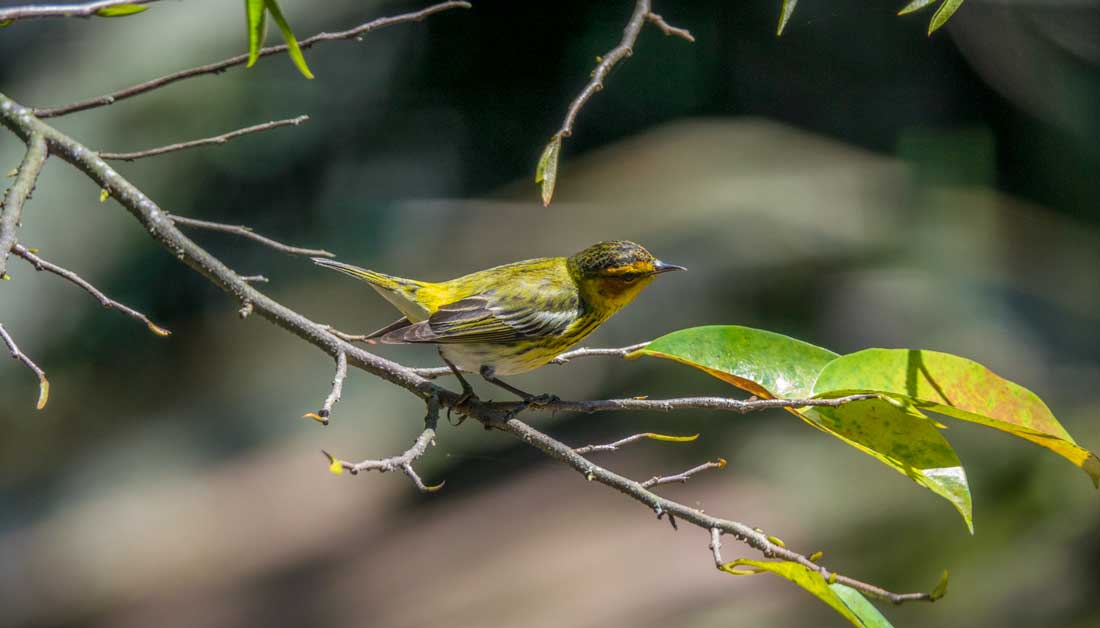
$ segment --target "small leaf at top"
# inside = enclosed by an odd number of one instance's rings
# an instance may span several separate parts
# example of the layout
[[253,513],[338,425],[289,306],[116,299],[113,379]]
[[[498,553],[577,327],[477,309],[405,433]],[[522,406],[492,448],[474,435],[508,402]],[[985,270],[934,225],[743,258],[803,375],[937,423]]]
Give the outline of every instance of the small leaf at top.
[[281,31],[288,48],[288,53],[294,64],[307,79],[313,79],[314,77],[307,65],[301,50],[285,17],[279,7],[276,0],[263,0]]
[[1078,445],[1039,397],[1029,390],[994,373],[979,363],[947,353],[902,349],[867,349],[835,359],[823,369],[814,387],[814,393],[819,396],[835,397],[858,392],[880,392],[909,399],[919,408],[994,428],[1033,442],[1062,456],[1083,469],[1096,484],[1100,483],[1100,458]]
[[943,597],[946,593],[949,577],[949,572],[945,569],[938,583],[930,593],[930,598],[934,601]]
[[937,1],[935,0],[913,0],[900,10],[897,15],[905,15],[916,12]]
[[945,0],[939,8],[934,14],[929,26],[928,35],[931,35],[946,23],[962,4],[963,0]]
[[783,0],[781,9],[781,13],[776,33],[777,36],[781,36],[797,4],[798,0]]
[[539,159],[536,170],[535,183],[541,185],[541,194],[544,207],[548,206],[552,199],[556,182],[559,158],[562,141],[560,134],[555,134],[545,148]]
[[[736,575],[749,575],[753,573],[769,572],[782,577],[796,584],[820,599],[855,626],[862,628],[892,628],[892,626],[879,611],[856,590],[841,584],[830,583],[818,572],[798,563],[787,561],[767,561],[748,559],[738,559],[719,567],[723,571]],[[738,567],[748,567],[751,569],[738,569]]]
[[249,50],[249,57],[246,67],[251,68],[259,58],[259,52],[265,38],[266,24],[266,13],[264,0],[245,0],[246,16]]
[[121,4],[102,8],[96,11],[96,15],[100,17],[119,17],[131,15],[146,11],[149,7],[145,5],[135,4]]

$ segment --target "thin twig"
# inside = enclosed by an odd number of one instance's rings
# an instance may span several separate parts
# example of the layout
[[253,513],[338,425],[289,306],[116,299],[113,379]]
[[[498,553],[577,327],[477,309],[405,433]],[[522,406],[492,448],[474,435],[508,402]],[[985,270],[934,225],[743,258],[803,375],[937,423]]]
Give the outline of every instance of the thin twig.
[[76,4],[30,5],[12,7],[0,10],[0,22],[11,22],[28,19],[52,17],[86,17],[91,16],[104,9],[126,4],[147,4],[157,0],[98,0],[91,2]]
[[34,266],[36,270],[49,272],[59,276],[75,284],[86,291],[99,301],[103,307],[119,311],[128,316],[145,324],[150,331],[159,336],[168,336],[172,332],[155,324],[144,314],[108,297],[100,290],[74,272],[47,261],[43,259],[20,244],[16,244],[13,248],[14,253]]
[[[32,116],[25,115],[28,110],[0,94],[0,123],[26,141],[33,132],[45,135],[50,151],[84,172],[137,219],[151,236],[171,254],[235,298],[252,302],[257,313],[334,357],[340,352],[346,352],[349,364],[402,388],[425,400],[436,399],[441,406],[458,410],[490,427],[500,429],[597,482],[613,488],[658,513],[666,513],[707,530],[716,528],[741,540],[767,557],[793,561],[815,570],[827,578],[834,574],[803,555],[774,543],[765,535],[742,523],[715,517],[647,490],[637,482],[595,465],[566,445],[509,415],[508,409],[517,404],[486,404],[441,387],[418,375],[415,370],[373,354],[332,334],[328,329],[258,291],[217,258],[184,235],[152,200],[83,145]],[[838,575],[835,580],[869,595],[897,603],[932,599],[928,593],[897,594],[868,583]],[[779,406],[816,405],[822,401],[765,400],[740,402],[745,411]],[[422,442],[425,450],[434,432],[434,426]],[[838,404],[860,397],[850,397],[832,402]]]
[[18,360],[28,368],[38,377],[40,386],[39,397],[35,407],[39,410],[44,408],[48,400],[49,392],[49,383],[44,371],[24,353],[19,349],[14,340],[1,323],[0,326],[0,338],[8,348],[12,358]]
[[[576,358],[602,356],[611,357],[624,357],[630,353],[644,347],[650,343],[648,341],[620,348],[579,348],[561,354],[550,360],[548,364],[560,365],[565,364]],[[452,372],[449,367],[431,367],[415,369],[417,374],[427,379],[433,379],[441,376],[450,375]],[[366,336],[354,336],[343,333],[342,338],[351,341],[366,339]]]
[[287,126],[296,126],[310,119],[308,115],[302,115],[294,118],[268,122],[240,129],[217,136],[168,145],[141,151],[121,153],[113,152],[99,152],[101,159],[110,160],[133,161],[139,159],[211,144],[224,144],[233,139],[241,136]]
[[721,555],[721,541],[720,539],[722,532],[719,528],[710,528],[710,535],[711,541],[708,547],[711,549],[716,568],[720,569],[725,564]]
[[426,453],[428,447],[434,443],[439,416],[440,403],[437,397],[429,397],[427,401],[428,409],[424,421],[426,426],[409,449],[399,455],[377,460],[368,460],[352,463],[336,458],[327,452],[322,451],[334,468],[348,470],[352,475],[364,471],[378,471],[382,473],[398,470],[404,472],[421,492],[429,493],[438,491],[444,486],[445,482],[430,486],[425,484],[415,471],[412,465]]
[[686,441],[693,441],[698,435],[686,437],[674,437],[670,438],[663,435],[647,432],[632,435],[607,444],[591,444],[580,447],[574,448],[575,453],[583,455],[596,452],[611,452],[616,451],[623,446],[643,440],[671,440],[683,442]]
[[231,225],[183,217],[171,214],[166,215],[174,223],[187,227],[229,233],[250,239],[275,249],[289,254],[322,257],[334,257],[334,254],[326,250],[297,247],[284,244],[256,233],[249,227],[241,225]]
[[661,17],[651,12],[650,0],[637,0],[632,14],[623,32],[623,36],[618,45],[601,57],[591,76],[590,80],[570,105],[562,125],[556,135],[561,138],[566,138],[572,135],[577,116],[586,103],[599,91],[603,89],[606,78],[614,66],[626,57],[632,55],[634,46],[646,21],[652,22],[666,34],[676,34],[690,41],[695,40],[687,31],[669,26]]
[[16,241],[16,231],[20,223],[23,206],[32,193],[48,154],[47,144],[43,133],[31,133],[27,139],[27,149],[18,170],[14,181],[4,197],[0,222],[0,279],[6,278],[7,261],[12,248]]
[[347,375],[347,356],[345,352],[339,352],[336,357],[336,370],[332,385],[331,391],[323,403],[322,408],[315,413],[308,413],[302,418],[311,418],[325,425],[329,425],[332,410],[336,403],[340,401],[342,392],[343,385]]
[[646,15],[646,19],[653,24],[667,36],[674,36],[682,38],[690,42],[694,43],[696,38],[686,29],[672,26],[667,23],[661,15],[650,12]]
[[[108,94],[63,106],[33,109],[34,115],[40,118],[47,118],[103,106],[160,88],[178,81],[197,76],[219,73],[229,68],[246,64],[249,58],[249,54],[241,54],[221,61],[184,70],[125,88]],[[301,49],[305,49],[322,42],[356,39],[372,31],[402,23],[420,21],[436,13],[457,8],[471,8],[471,3],[464,1],[450,0],[413,12],[387,17],[379,18],[345,31],[334,33],[320,33],[298,42]],[[259,52],[260,58],[288,51],[288,45],[283,44],[262,48]]]
[[685,483],[693,476],[701,472],[711,469],[721,469],[725,467],[727,462],[721,458],[716,461],[710,461],[697,466],[675,475],[667,476],[655,476],[641,483],[642,488],[649,488],[660,485],[676,482]]
[[[769,409],[784,408],[795,408],[815,406],[836,407],[852,402],[876,398],[877,394],[857,394],[833,399],[752,399],[744,400],[722,397],[691,397],[664,399],[646,399],[632,398],[578,401],[552,400],[536,407],[553,412],[564,411],[586,413],[613,411],[653,411],[666,412],[685,409],[703,409],[728,411],[743,414]],[[525,405],[520,402],[500,402],[487,405],[507,411],[534,409],[531,405]]]

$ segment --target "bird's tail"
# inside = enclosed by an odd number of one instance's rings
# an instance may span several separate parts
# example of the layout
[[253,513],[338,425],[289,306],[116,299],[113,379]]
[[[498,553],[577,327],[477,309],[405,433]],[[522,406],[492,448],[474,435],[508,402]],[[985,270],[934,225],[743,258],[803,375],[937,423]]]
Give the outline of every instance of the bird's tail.
[[312,258],[315,263],[321,266],[335,270],[366,282],[372,286],[376,291],[413,322],[425,319],[432,312],[418,299],[418,293],[423,289],[433,285],[424,282],[387,275],[355,266],[323,258]]
[[311,259],[317,264],[323,267],[329,268],[364,281],[383,290],[393,292],[403,292],[410,289],[416,289],[424,286],[423,282],[387,275],[352,265],[324,258],[315,257]]

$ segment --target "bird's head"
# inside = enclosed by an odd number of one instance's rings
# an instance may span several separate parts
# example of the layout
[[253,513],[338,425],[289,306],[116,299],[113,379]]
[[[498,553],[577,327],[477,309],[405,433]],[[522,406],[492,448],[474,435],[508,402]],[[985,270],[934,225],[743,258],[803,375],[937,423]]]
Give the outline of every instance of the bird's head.
[[632,301],[648,283],[660,273],[687,269],[681,266],[666,263],[657,259],[642,246],[630,241],[608,241],[595,244],[568,258],[569,271],[591,302],[617,309]]

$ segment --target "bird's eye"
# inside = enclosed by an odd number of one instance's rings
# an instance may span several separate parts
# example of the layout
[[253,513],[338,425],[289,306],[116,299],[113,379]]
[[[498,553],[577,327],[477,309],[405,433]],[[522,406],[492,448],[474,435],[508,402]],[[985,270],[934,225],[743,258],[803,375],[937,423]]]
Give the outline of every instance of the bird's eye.
[[638,279],[639,275],[631,273],[629,273],[621,276],[622,281],[626,283],[631,283]]

